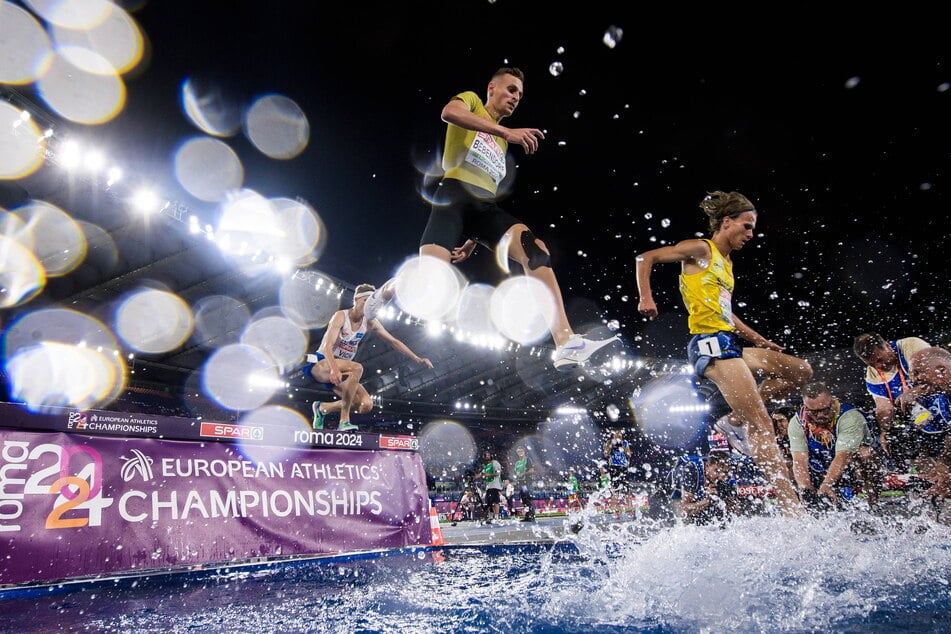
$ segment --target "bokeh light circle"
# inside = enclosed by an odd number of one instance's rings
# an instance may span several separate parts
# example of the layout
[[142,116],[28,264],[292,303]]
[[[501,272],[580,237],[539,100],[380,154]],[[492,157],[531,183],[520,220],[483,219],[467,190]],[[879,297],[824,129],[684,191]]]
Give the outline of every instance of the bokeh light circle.
[[438,321],[455,309],[465,283],[464,278],[452,265],[434,257],[426,256],[411,257],[401,265],[396,274],[396,301],[403,310],[420,319]]
[[62,55],[56,54],[51,57],[50,66],[36,84],[38,92],[49,107],[61,116],[72,121],[85,124],[97,124],[110,120],[121,111],[125,103],[126,93],[125,86],[119,75],[90,73],[73,64]]
[[26,314],[10,325],[3,337],[3,353],[7,360],[6,369],[11,381],[11,393],[14,399],[26,402],[30,408],[38,411],[48,406],[71,406],[84,409],[109,403],[119,395],[125,386],[125,364],[117,342],[111,332],[101,322],[79,312],[66,309],[45,309]]
[[499,333],[492,320],[491,313],[491,300],[495,289],[489,284],[469,284],[463,289],[456,313],[456,326],[463,331],[475,335],[484,335],[497,336]]
[[42,163],[45,155],[46,142],[33,120],[23,120],[23,111],[6,102],[0,102],[0,139],[0,179],[17,179],[22,178],[36,171]]
[[44,269],[29,250],[22,245],[18,240],[4,235],[0,235],[0,299],[0,308],[8,308],[26,303],[42,291],[45,286],[46,279]]
[[221,201],[229,191],[238,189],[242,186],[244,178],[244,168],[239,158],[233,149],[220,140],[208,137],[195,137],[183,143],[175,153],[174,169],[177,180],[188,193],[203,201],[216,202]]
[[245,118],[245,133],[247,137],[258,150],[270,158],[279,159],[290,159],[300,154],[306,147],[309,141],[310,127],[305,114],[293,100],[281,95],[267,95],[255,100]]
[[104,22],[109,18],[110,14],[119,8],[110,0],[23,0],[27,5],[38,15],[51,24],[72,29],[91,29]]
[[281,316],[269,316],[253,320],[245,330],[240,339],[241,343],[256,347],[269,355],[276,366],[282,370],[287,370],[296,365],[306,353],[308,342],[306,334],[288,318]]
[[555,311],[555,302],[549,290],[542,282],[527,276],[516,276],[502,281],[496,289],[491,300],[491,316],[495,325],[504,336],[522,344],[530,344],[541,340],[549,334]]
[[281,285],[279,292],[279,302],[284,315],[300,328],[307,329],[325,327],[336,311],[340,309],[340,290],[333,288],[333,284],[329,279],[319,275],[304,277],[294,276],[284,280]]
[[193,339],[197,344],[207,348],[216,348],[230,344],[237,343],[240,335],[245,329],[250,320],[250,311],[244,303],[232,297],[223,295],[213,295],[201,299],[193,307],[195,323]]
[[460,423],[453,421],[434,421],[425,425],[421,431],[419,438],[419,453],[428,472],[436,474],[446,471],[452,471],[470,466],[477,458],[477,446],[472,434]]
[[268,401],[280,384],[279,377],[272,360],[265,352],[253,346],[242,344],[231,344],[215,351],[204,365],[202,373],[202,388],[205,394],[227,409],[241,411],[254,409],[261,406]]
[[234,135],[241,128],[242,120],[240,110],[232,100],[226,97],[221,89],[215,85],[207,86],[201,81],[196,78],[188,78],[182,83],[181,92],[182,107],[186,115],[194,125],[207,134],[221,137]]
[[632,399],[631,403],[635,418],[644,434],[654,443],[665,448],[683,448],[695,441],[705,426],[706,404],[697,393],[695,387],[688,377],[677,375],[675,376],[658,378],[643,386],[636,398]]
[[[124,73],[134,68],[142,58],[144,47],[144,40],[140,29],[129,13],[114,4],[113,9],[99,22],[86,28],[79,29],[55,25],[51,29],[53,37],[60,51],[67,49],[75,51],[82,49],[93,51],[101,58],[107,61],[112,72]],[[90,72],[97,72],[83,65],[68,54],[65,54],[78,66]]]
[[12,211],[23,221],[23,230],[29,234],[35,256],[44,268],[48,277],[62,276],[74,270],[86,256],[87,246],[85,233],[79,225],[68,215],[57,207],[43,201],[34,201]]
[[0,83],[15,84],[28,84],[41,75],[51,53],[51,44],[46,32],[33,16],[23,9],[9,2],[4,1],[0,3]]
[[173,350],[185,342],[192,333],[194,326],[194,320],[191,310],[183,300],[173,293],[152,289],[147,289],[136,292],[123,301],[116,313],[116,333],[127,346],[137,351],[147,353],[158,353]]
[[577,414],[558,414],[539,425],[538,434],[542,451],[548,464],[557,471],[563,471],[569,468],[590,468],[603,455],[599,429],[586,412]]
[[276,248],[283,258],[287,258],[295,267],[305,267],[318,261],[326,243],[326,229],[322,220],[316,211],[305,202],[284,198],[275,198],[271,200],[276,216],[276,223],[280,230],[280,238]]

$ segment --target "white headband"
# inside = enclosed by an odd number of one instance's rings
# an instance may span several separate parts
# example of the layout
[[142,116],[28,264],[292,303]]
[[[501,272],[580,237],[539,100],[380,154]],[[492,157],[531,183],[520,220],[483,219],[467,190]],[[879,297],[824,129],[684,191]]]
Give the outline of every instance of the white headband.
[[364,291],[359,293],[355,293],[353,297],[354,301],[360,298],[367,296],[372,295],[373,291]]

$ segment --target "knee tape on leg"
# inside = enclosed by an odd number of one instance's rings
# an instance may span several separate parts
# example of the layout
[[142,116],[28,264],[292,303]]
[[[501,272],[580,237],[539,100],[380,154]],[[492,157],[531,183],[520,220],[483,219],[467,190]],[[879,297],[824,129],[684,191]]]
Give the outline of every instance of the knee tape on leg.
[[542,266],[551,267],[550,255],[544,250],[539,247],[536,242],[536,238],[530,230],[525,230],[521,235],[521,244],[527,256],[529,269],[534,270]]

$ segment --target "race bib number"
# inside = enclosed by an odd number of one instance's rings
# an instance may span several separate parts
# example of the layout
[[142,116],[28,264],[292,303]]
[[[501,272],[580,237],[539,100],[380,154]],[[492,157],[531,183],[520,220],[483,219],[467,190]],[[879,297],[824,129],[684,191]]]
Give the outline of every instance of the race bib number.
[[716,335],[703,338],[697,341],[698,348],[702,356],[720,357],[722,353],[722,350],[719,343],[719,339]]

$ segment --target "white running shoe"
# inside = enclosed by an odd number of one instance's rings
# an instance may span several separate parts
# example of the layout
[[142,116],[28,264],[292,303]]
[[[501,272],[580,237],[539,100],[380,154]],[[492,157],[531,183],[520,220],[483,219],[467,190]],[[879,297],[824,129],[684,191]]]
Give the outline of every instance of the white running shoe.
[[617,335],[604,340],[597,341],[587,339],[577,334],[572,334],[563,346],[557,347],[552,357],[555,368],[561,370],[569,370],[588,360],[590,356],[600,349],[619,339]]
[[729,418],[731,414],[727,414],[716,420],[712,425],[715,430],[724,435],[732,448],[736,451],[747,456],[752,457],[752,452],[749,443],[746,426],[735,426],[729,423]]

